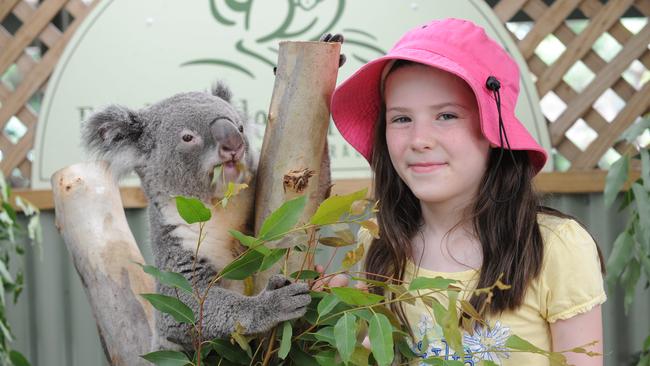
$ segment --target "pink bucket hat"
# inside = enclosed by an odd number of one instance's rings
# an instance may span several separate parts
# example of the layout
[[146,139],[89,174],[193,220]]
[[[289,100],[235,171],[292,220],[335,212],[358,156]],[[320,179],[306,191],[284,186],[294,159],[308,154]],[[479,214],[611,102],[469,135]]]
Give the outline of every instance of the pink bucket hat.
[[455,74],[466,82],[472,89],[477,99],[482,133],[493,144],[500,147],[527,151],[531,162],[537,173],[542,169],[547,159],[547,153],[535,140],[517,118],[514,112],[519,90],[519,70],[517,65],[501,46],[486,35],[484,29],[467,20],[449,18],[451,19],[435,20],[407,32],[386,55],[367,63],[334,90],[331,102],[331,110],[333,119],[342,136],[370,162],[373,146],[373,133],[382,102],[381,90],[385,74],[395,59],[408,60],[437,68]]

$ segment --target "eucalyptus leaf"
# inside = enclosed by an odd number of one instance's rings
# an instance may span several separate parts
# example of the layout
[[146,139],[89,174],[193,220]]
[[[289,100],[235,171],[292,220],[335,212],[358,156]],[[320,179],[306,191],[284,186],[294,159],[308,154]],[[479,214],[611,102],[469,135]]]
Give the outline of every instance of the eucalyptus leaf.
[[642,231],[643,242],[646,243],[650,242],[650,199],[649,192],[645,191],[643,187],[639,183],[635,183],[631,186],[635,196],[635,201],[639,218],[639,226]]
[[289,275],[291,278],[298,279],[314,279],[319,277],[321,273],[311,270],[300,270],[295,272],[294,272]]
[[242,280],[259,270],[264,260],[264,255],[254,250],[250,250],[237,259],[227,265],[219,274],[224,278],[229,279]]
[[368,361],[370,354],[370,350],[362,346],[356,346],[350,360],[351,364],[357,366],[367,366],[369,365]]
[[353,203],[356,201],[363,199],[367,196],[367,189],[366,189],[347,195],[340,196],[336,195],[328,198],[322,202],[310,220],[310,223],[317,225],[325,225],[334,223],[338,221],[342,215],[349,212]]
[[335,365],[336,363],[336,352],[332,350],[328,350],[326,351],[322,351],[318,353],[315,354],[314,357],[320,366],[328,366]]
[[153,363],[158,366],[184,366],[191,362],[184,353],[175,351],[155,351],[142,356],[141,357],[148,361]]
[[306,353],[297,347],[293,347],[289,355],[290,358],[294,361],[293,365],[308,366],[320,366],[314,357]]
[[332,293],[336,296],[343,302],[350,305],[363,306],[372,305],[384,300],[384,297],[379,295],[367,293],[359,289],[354,288],[342,287],[331,288]]
[[650,128],[650,118],[646,116],[646,117],[637,122],[633,124],[625,130],[621,136],[621,138],[625,139],[628,143],[634,143],[637,138],[647,129]]
[[233,229],[228,232],[244,246],[251,248],[253,248],[258,251],[264,254],[268,254],[268,248],[261,246],[260,243],[261,241],[254,237],[246,235],[238,231]]
[[624,300],[624,309],[626,316],[628,312],[629,307],[632,303],[634,299],[635,291],[638,280],[640,276],[640,263],[636,259],[632,259],[629,263],[622,277],[621,282],[623,286],[625,291]]
[[232,344],[228,341],[223,339],[214,339],[209,342],[210,346],[215,350],[218,355],[230,361],[238,364],[247,365],[250,363],[250,359],[244,350]]
[[318,237],[318,242],[323,245],[330,247],[341,247],[348,246],[354,244],[354,242],[348,242],[343,239],[339,237]]
[[606,183],[604,191],[604,202],[606,207],[610,207],[623,187],[628,178],[629,166],[629,156],[624,155],[611,165],[606,178]]
[[327,294],[318,304],[317,310],[319,317],[323,317],[323,316],[328,314],[339,302],[340,301],[338,297],[335,296],[337,295],[331,294]]
[[264,271],[270,268],[285,256],[288,250],[289,249],[283,248],[279,248],[275,249],[269,249],[269,255],[265,256],[259,269],[259,271]]
[[435,289],[446,290],[450,284],[458,282],[455,280],[447,279],[439,276],[434,278],[422,277],[418,277],[412,280],[409,286],[409,290],[412,291],[427,289]]
[[141,296],[151,303],[158,311],[171,315],[177,322],[193,324],[195,321],[194,315],[191,309],[185,304],[176,298],[159,294],[141,294]]
[[455,350],[461,357],[464,355],[464,351],[462,341],[462,335],[459,327],[458,326],[459,322],[456,303],[457,301],[458,293],[454,291],[448,291],[449,305],[447,311],[447,316],[442,324],[443,334],[451,348]]
[[315,338],[321,341],[328,343],[333,346],[336,347],[336,343],[334,335],[334,327],[330,326],[328,326],[320,329],[315,333],[314,334]]
[[6,266],[4,261],[0,260],[0,275],[4,284],[8,284],[13,285],[14,281]]
[[9,357],[13,365],[14,366],[30,366],[30,364],[26,358],[19,352],[15,350],[11,350],[9,354]]
[[185,277],[178,273],[172,272],[162,271],[155,267],[150,265],[146,265],[138,264],[142,267],[144,272],[149,274],[153,276],[158,279],[160,283],[185,291],[187,293],[192,294],[193,290],[191,285]]
[[306,196],[301,196],[299,197],[284,203],[276,210],[269,215],[264,221],[260,229],[258,237],[264,240],[274,240],[278,236],[285,233],[295,226],[302,215],[302,213],[306,204]]
[[388,319],[382,314],[375,314],[371,320],[369,326],[369,336],[372,354],[377,362],[380,366],[391,364],[394,358],[393,344],[392,327]]
[[190,224],[209,221],[212,215],[210,210],[204,205],[202,201],[194,197],[190,197],[176,196],[175,198],[177,210],[182,219],[187,223]]
[[363,259],[365,250],[363,243],[360,243],[356,249],[346,252],[341,264],[343,269],[349,269]]
[[348,363],[354,351],[356,342],[356,316],[346,311],[339,319],[334,327],[334,336],[337,349],[344,363]]
[[377,223],[371,220],[365,220],[360,223],[361,226],[367,230],[371,234],[374,239],[378,239],[379,237],[379,227]]
[[516,335],[511,335],[506,341],[506,347],[516,350],[537,353],[545,353],[543,350],[535,346],[531,343],[524,339]]
[[253,357],[252,354],[252,350],[248,341],[244,335],[245,329],[238,323],[236,322],[235,331],[230,334],[231,337],[247,355],[249,359]]
[[607,262],[607,283],[611,286],[615,283],[616,279],[620,276],[633,254],[634,240],[627,230],[619,234],[613,245],[613,248]]
[[282,336],[280,346],[278,353],[278,357],[281,359],[285,359],[287,356],[291,348],[291,344],[292,332],[293,332],[291,324],[289,321],[285,321],[283,324]]
[[17,214],[14,208],[7,202],[3,202],[1,206],[5,209],[4,210],[8,215],[13,225],[17,224],[16,223],[17,218]]

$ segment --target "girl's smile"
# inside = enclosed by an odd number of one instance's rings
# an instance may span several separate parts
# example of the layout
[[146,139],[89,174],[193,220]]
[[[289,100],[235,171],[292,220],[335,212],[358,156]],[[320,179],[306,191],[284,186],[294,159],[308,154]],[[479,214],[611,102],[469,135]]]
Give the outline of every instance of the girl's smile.
[[407,165],[413,172],[418,173],[428,173],[436,171],[449,165],[445,162],[420,162],[418,163],[411,163]]

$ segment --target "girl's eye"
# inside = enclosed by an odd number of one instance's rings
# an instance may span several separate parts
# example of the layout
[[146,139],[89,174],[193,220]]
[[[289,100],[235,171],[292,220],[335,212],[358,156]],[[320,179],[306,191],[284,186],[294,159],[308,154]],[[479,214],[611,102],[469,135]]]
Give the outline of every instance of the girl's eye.
[[442,120],[446,120],[455,119],[458,117],[456,115],[449,113],[443,113],[438,116],[438,119]]
[[190,142],[192,141],[194,137],[190,134],[185,134],[182,136],[182,140],[185,142]]
[[243,126],[240,125],[239,128],[238,127],[240,133],[243,133],[244,129]]
[[391,123],[404,123],[409,122],[412,120],[408,117],[404,116],[398,116],[400,117],[396,117],[391,120]]

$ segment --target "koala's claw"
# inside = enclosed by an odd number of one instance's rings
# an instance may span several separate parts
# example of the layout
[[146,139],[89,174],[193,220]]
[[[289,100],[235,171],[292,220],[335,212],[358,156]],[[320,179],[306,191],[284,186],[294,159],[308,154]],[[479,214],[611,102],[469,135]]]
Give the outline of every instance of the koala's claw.
[[[334,34],[328,33],[324,33],[319,39],[320,42],[334,42],[343,43],[344,41],[344,37],[343,35],[338,33]],[[339,68],[343,66],[346,61],[346,56],[342,53],[339,58]]]
[[344,38],[342,34],[340,34],[336,33],[336,34],[327,33],[322,35],[319,39],[320,42],[335,42],[342,43],[344,42]]
[[277,274],[272,276],[269,280],[267,284],[267,290],[275,290],[286,286],[291,284],[291,282],[287,278],[282,275]]

